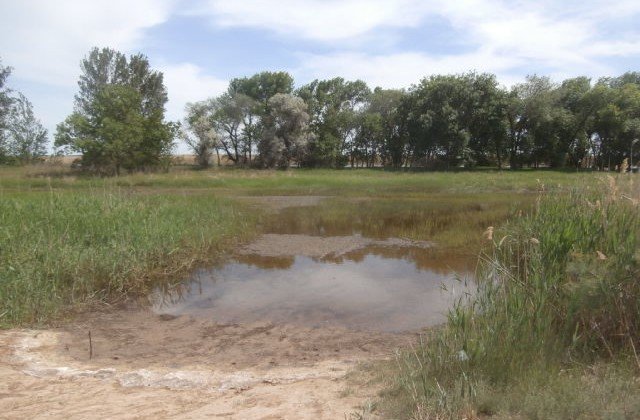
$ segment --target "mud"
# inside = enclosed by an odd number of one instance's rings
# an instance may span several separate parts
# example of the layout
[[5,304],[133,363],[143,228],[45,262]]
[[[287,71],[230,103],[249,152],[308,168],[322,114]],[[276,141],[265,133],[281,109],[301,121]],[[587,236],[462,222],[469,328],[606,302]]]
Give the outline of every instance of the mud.
[[[357,410],[362,403],[375,395],[375,390],[360,386],[355,392],[345,393],[345,375],[363,361],[391,357],[395,348],[408,344],[413,338],[411,334],[382,334],[362,333],[336,328],[312,329],[264,323],[225,325],[185,317],[158,316],[145,309],[121,308],[114,310],[89,314],[84,319],[61,328],[43,331],[17,330],[0,332],[0,373],[3,379],[0,389],[0,418],[168,418],[197,418],[210,417],[236,419],[259,418],[342,418]],[[91,332],[91,359],[89,347],[89,332]]]
[[429,241],[418,241],[400,238],[390,238],[382,240],[364,237],[360,235],[338,236],[319,236],[284,234],[264,234],[255,241],[243,247],[237,253],[241,255],[257,255],[263,257],[304,256],[315,258],[339,257],[349,253],[371,247],[421,248],[426,249],[434,245]]

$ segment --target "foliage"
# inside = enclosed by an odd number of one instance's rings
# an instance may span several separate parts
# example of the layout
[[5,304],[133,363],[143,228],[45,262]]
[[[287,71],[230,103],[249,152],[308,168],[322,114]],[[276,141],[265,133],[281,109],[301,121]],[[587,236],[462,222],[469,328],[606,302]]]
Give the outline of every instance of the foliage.
[[32,105],[25,96],[19,93],[17,97],[13,98],[10,108],[6,130],[5,144],[7,157],[16,163],[23,164],[31,163],[42,159],[47,153],[47,131],[34,114]]
[[182,140],[187,144],[194,154],[197,162],[201,168],[205,168],[209,167],[213,150],[215,150],[218,144],[218,137],[210,121],[209,108],[205,102],[187,104],[186,109],[185,127],[180,132]]
[[[640,274],[640,224],[637,190],[622,188],[611,178],[607,188],[581,188],[566,196],[543,198],[534,213],[518,219],[498,232],[488,231],[487,236],[493,248],[485,258],[478,276],[478,292],[466,302],[462,301],[450,312],[448,323],[404,359],[400,394],[409,395],[418,417],[431,415],[456,418],[473,413],[507,410],[503,415],[518,415],[538,397],[540,390],[556,386],[555,379],[564,371],[575,371],[566,382],[581,382],[583,366],[616,363],[625,365],[624,371],[639,369],[640,289],[637,279]],[[506,396],[522,401],[521,405],[508,403]],[[525,394],[517,397],[510,393],[514,388]],[[494,400],[489,411],[485,405],[489,397]],[[597,418],[605,414],[589,413]]]
[[162,166],[166,163],[171,150],[176,129],[175,125],[164,122],[164,106],[167,100],[162,73],[151,70],[147,58],[140,54],[131,56],[128,60],[124,55],[114,50],[94,48],[82,62],[82,74],[79,81],[79,91],[75,99],[75,110],[64,122],[58,125],[55,143],[56,147],[63,147],[82,154],[81,163],[83,167],[107,174],[119,174],[121,169],[138,170]]
[[293,79],[287,72],[270,72],[266,71],[254,75],[250,77],[238,78],[232,79],[229,84],[228,94],[242,94],[251,98],[260,103],[263,107],[263,114],[268,113],[268,102],[271,97],[279,93],[284,94],[291,94],[293,91]]
[[11,102],[10,91],[6,85],[6,81],[11,73],[12,68],[2,66],[2,62],[0,60],[0,164],[7,158],[6,133],[7,122],[10,111]]
[[27,164],[40,159],[46,155],[47,131],[35,116],[31,102],[21,93],[13,91],[6,86],[6,81],[10,74],[12,69],[8,67],[3,67],[0,60],[0,163]]
[[315,80],[293,91],[293,79],[285,72],[263,72],[250,77],[232,79],[225,94],[207,101],[213,115],[210,119],[220,138],[216,150],[225,154],[229,161],[237,165],[251,163],[256,152],[269,149],[269,144],[260,142],[269,137],[265,130],[271,114],[269,100],[276,94],[294,94],[306,103],[311,135],[305,153],[290,162],[307,167],[423,167],[437,169],[479,166],[520,168],[563,167],[609,169],[620,168],[623,160],[629,157],[631,141],[640,137],[640,84],[636,73],[628,73],[619,77],[599,80],[595,83],[585,77],[572,78],[557,84],[547,77],[533,75],[508,90],[498,85],[495,75],[475,72],[455,75],[437,75],[425,78],[407,90],[382,89],[378,87],[372,90],[362,80],[348,81],[340,77],[326,80]]
[[276,94],[269,99],[268,106],[271,112],[265,118],[263,138],[260,144],[260,158],[264,165],[268,167],[276,166],[282,168],[288,168],[294,159],[299,161],[304,152],[310,137],[308,126],[309,118],[306,105],[300,98],[287,94]]
[[209,102],[213,113],[211,121],[219,134],[221,147],[230,161],[239,164],[251,164],[253,149],[259,140],[262,129],[261,121],[264,116],[258,101],[242,93],[232,93],[228,92]]
[[342,167],[346,162],[346,155],[350,148],[353,152],[355,145],[355,132],[358,122],[358,111],[369,99],[370,91],[365,82],[360,80],[354,81],[347,81],[339,77],[328,80],[316,80],[300,88],[297,93],[307,104],[311,120],[310,124],[314,134],[313,140],[309,145],[309,150],[303,162],[305,166],[317,166]]

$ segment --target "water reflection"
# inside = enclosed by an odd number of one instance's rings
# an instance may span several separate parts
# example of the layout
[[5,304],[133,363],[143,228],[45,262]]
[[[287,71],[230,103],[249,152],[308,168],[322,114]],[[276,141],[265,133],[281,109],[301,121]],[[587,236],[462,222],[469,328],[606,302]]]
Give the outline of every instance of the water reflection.
[[384,247],[368,247],[344,255],[313,258],[301,256],[289,257],[266,257],[243,255],[218,268],[197,271],[190,282],[169,292],[157,290],[154,296],[154,310],[175,315],[187,314],[224,323],[267,321],[315,327],[330,325],[365,330],[388,331],[407,331],[444,322],[446,311],[455,299],[461,297],[468,289],[456,278],[452,264],[456,266],[456,261],[428,260],[424,249],[399,249]]

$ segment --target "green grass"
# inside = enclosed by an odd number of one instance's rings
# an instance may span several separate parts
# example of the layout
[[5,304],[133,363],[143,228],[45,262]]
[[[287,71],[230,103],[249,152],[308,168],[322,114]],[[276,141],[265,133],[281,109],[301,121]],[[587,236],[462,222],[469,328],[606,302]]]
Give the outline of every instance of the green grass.
[[113,301],[127,295],[145,292],[154,281],[179,277],[200,262],[209,261],[251,232],[255,217],[235,203],[210,195],[191,195],[161,194],[150,196],[135,195],[119,189],[106,188],[101,190],[0,193],[0,326],[44,323],[59,314],[62,309],[95,302]]
[[507,192],[516,193],[537,191],[540,185],[539,180],[550,189],[575,183],[585,178],[593,178],[591,173],[541,171],[537,172],[484,171],[480,172],[397,172],[369,169],[347,170],[316,170],[300,169],[287,171],[234,169],[230,168],[201,171],[177,168],[167,173],[133,174],[114,178],[97,178],[76,174],[60,168],[44,165],[27,169],[0,167],[0,190],[53,189],[75,190],[117,187],[151,191],[162,189],[214,190],[222,194],[236,195],[322,195],[397,197],[409,198],[427,193],[480,193]]
[[466,416],[491,415],[500,418],[640,418],[640,358],[640,281],[640,209],[638,205],[639,191],[626,177],[620,177],[617,182],[612,178],[607,186],[583,186],[566,195],[553,195],[542,198],[536,211],[514,220],[496,232],[478,275],[479,292],[468,302],[462,302],[450,312],[447,325],[431,333],[414,349],[398,358],[400,374],[397,383],[386,393],[386,408],[394,418],[460,418]]

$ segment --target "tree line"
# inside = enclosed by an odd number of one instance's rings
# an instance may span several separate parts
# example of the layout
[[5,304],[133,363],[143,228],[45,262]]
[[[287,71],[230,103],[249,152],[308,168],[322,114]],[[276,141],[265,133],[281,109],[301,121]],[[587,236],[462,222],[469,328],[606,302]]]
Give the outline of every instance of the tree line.
[[[94,48],[82,61],[78,92],[75,97],[73,113],[57,127],[54,146],[60,151],[81,154],[80,165],[85,169],[108,174],[166,167],[170,162],[175,140],[182,140],[193,152],[199,165],[205,167],[216,161],[241,166],[285,168],[294,165],[305,167],[423,167],[437,169],[480,166],[519,168],[532,167],[621,168],[632,153],[634,140],[640,137],[640,72],[628,72],[618,77],[604,78],[594,81],[586,77],[576,77],[555,83],[547,77],[529,76],[524,82],[507,89],[499,85],[495,75],[475,72],[453,75],[436,75],[425,78],[407,89],[372,89],[362,80],[349,81],[339,77],[311,82],[296,88],[292,76],[285,72],[262,72],[252,76],[231,79],[224,94],[186,105],[184,121],[167,122],[164,115],[167,93],[162,73],[152,69],[147,58],[140,53],[129,57],[115,50]],[[0,160],[24,163],[45,153],[46,131],[33,115],[31,104],[21,95],[14,95],[4,86],[11,69],[0,66]],[[639,146],[633,153],[637,162]]]
[[[250,77],[233,79],[224,94],[188,106],[181,134],[205,167],[214,153],[237,165],[287,166],[292,162],[305,167],[424,167],[438,169],[457,167],[490,166],[517,168],[528,167],[576,167],[604,169],[618,167],[630,156],[633,141],[640,136],[640,72],[630,72],[616,78],[603,78],[594,82],[586,77],[570,78],[556,85],[548,77],[528,76],[526,81],[507,89],[499,85],[494,75],[474,72],[456,75],[437,75],[425,78],[408,89],[371,89],[362,81],[347,81],[339,77],[327,80],[317,80],[295,89],[291,76],[283,72],[263,72]],[[260,153],[257,159],[251,154],[254,149]]]

